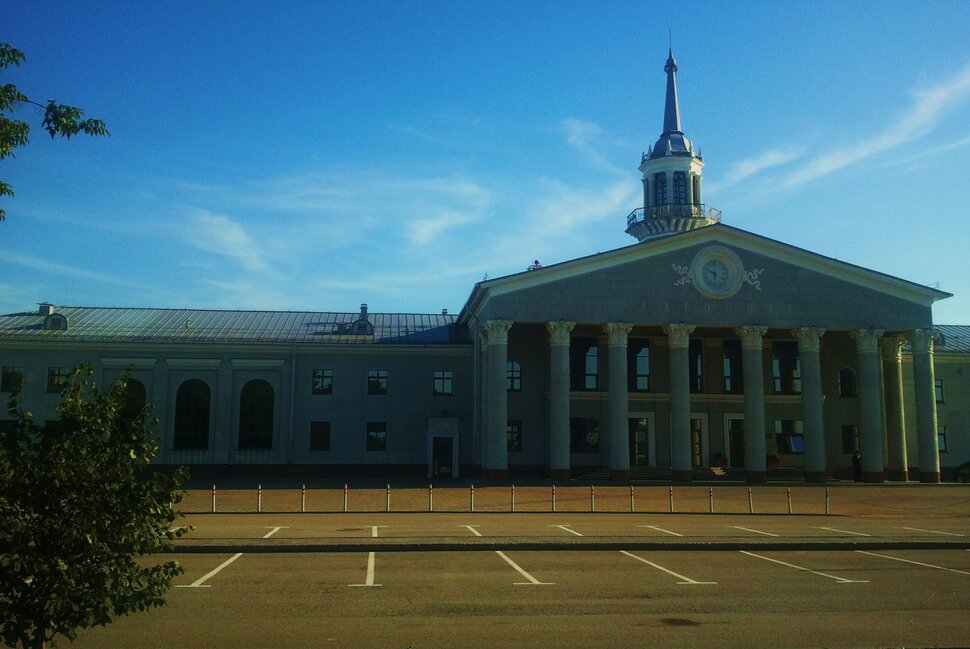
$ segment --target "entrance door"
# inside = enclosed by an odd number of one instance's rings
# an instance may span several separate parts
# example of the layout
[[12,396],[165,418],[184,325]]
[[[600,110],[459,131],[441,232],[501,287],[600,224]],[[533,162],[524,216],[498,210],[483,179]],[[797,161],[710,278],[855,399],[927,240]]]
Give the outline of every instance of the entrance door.
[[692,467],[704,467],[709,466],[709,446],[707,422],[707,414],[692,414],[690,421],[690,435],[691,463]]
[[451,478],[453,474],[453,439],[450,437],[432,437],[432,477],[444,477]]
[[648,466],[650,457],[649,452],[648,440],[649,426],[647,418],[629,418],[629,442],[630,466]]
[[744,420],[740,418],[728,418],[727,423],[728,443],[729,455],[728,460],[729,466],[740,468],[744,468]]

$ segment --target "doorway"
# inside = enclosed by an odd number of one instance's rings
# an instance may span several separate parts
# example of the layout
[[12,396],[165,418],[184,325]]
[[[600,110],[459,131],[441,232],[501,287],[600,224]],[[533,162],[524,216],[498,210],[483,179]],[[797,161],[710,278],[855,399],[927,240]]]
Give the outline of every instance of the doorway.
[[450,437],[432,437],[432,458],[431,477],[436,478],[442,477],[451,478],[453,473],[453,439]]
[[706,467],[710,465],[709,460],[709,452],[708,419],[706,414],[691,414],[690,419],[690,437],[691,463],[692,467]]
[[727,451],[727,466],[737,468],[743,468],[745,464],[744,423],[744,419],[742,415],[725,415],[725,442],[724,447]]
[[640,412],[631,412],[628,420],[629,442],[629,454],[630,466],[656,466],[656,439],[654,422],[655,418],[654,413]]
[[430,417],[428,421],[427,446],[427,478],[458,478],[459,436],[459,417]]

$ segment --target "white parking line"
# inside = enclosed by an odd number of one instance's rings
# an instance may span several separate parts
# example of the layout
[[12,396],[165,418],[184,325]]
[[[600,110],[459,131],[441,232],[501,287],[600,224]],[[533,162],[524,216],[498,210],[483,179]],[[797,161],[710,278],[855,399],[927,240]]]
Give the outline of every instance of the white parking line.
[[[383,585],[374,583],[375,570],[376,554],[375,552],[369,552],[365,583],[361,584],[350,584],[351,587],[379,587]],[[376,538],[376,527],[374,535]]]
[[270,537],[281,529],[288,529],[288,527],[286,526],[276,526],[278,527],[266,528],[271,530],[271,531],[264,535],[262,538],[266,539]]
[[963,534],[941,531],[930,530],[917,528],[907,527],[901,527],[901,529],[906,529],[906,530],[922,532],[941,535],[956,536],[960,537],[964,536]]
[[869,583],[869,580],[852,580],[816,571],[800,566],[747,551],[742,550],[741,553],[750,556],[779,564],[799,570],[808,572],[832,579],[840,583]]
[[924,563],[876,553],[866,551],[856,550],[857,553],[903,562],[912,564],[961,574],[970,575],[970,572]]
[[564,525],[549,525],[549,527],[556,527],[568,532],[574,535],[582,537],[584,535],[568,527]]
[[207,588],[211,586],[203,585],[203,583],[218,573],[243,555],[243,553],[237,553],[214,569],[191,584],[187,585],[176,585],[176,587],[185,588]]
[[501,551],[496,551],[496,554],[502,558],[507,563],[529,581],[527,582],[517,582],[512,585],[555,585],[550,582],[541,582],[525,571]]
[[772,533],[739,526],[727,526],[736,529],[750,532],[772,537],[779,537],[780,535]]
[[461,527],[467,528],[470,531],[476,536],[481,537],[482,535],[476,528],[480,526],[478,525],[464,525],[459,527]]
[[868,534],[862,533],[834,528],[828,527],[817,527],[817,529],[825,530],[839,533],[860,536],[866,537],[870,537],[872,535]]
[[683,585],[712,585],[717,584],[717,582],[709,581],[696,581],[667,569],[659,565],[626,551],[619,551],[623,554],[664,572],[679,579],[683,580],[676,583]]
[[650,525],[638,525],[638,527],[651,529],[674,536],[678,537],[682,537],[684,535],[671,531],[658,527]]
[[372,538],[377,538],[378,536],[378,529],[381,527],[388,527],[386,526],[383,525],[379,526],[371,526],[372,534]]

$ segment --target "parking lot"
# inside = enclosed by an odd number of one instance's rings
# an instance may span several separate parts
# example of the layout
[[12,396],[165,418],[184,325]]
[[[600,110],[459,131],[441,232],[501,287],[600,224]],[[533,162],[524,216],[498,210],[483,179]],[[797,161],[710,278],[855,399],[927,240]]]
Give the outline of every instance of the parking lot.
[[[402,513],[360,512],[344,514],[191,514],[183,521],[194,528],[176,555],[186,571],[169,595],[169,606],[82,633],[73,646],[88,647],[455,647],[562,647],[909,646],[966,646],[970,635],[970,519],[961,515],[873,516],[580,513]],[[734,543],[737,549],[716,549],[719,543]]]

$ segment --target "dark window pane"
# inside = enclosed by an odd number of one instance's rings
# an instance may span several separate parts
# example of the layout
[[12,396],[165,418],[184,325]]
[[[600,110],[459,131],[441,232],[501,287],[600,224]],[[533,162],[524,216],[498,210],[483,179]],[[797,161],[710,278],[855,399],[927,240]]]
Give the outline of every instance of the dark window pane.
[[257,379],[245,384],[240,394],[239,425],[239,450],[269,450],[273,448],[274,391],[271,385],[265,381]]
[[210,388],[205,382],[198,379],[191,379],[181,384],[177,392],[175,409],[173,446],[174,450],[189,449],[206,449],[208,445],[210,414]]
[[327,421],[310,421],[310,428],[309,451],[330,451],[331,422]]

